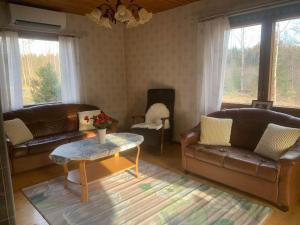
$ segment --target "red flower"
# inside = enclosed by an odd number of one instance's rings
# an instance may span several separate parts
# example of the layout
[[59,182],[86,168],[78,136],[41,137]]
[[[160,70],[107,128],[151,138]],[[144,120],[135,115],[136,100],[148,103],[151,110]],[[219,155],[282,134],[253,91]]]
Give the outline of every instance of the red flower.
[[102,111],[100,111],[102,112],[97,115],[96,115],[91,118],[85,117],[85,120],[89,121],[90,118],[93,122],[94,127],[98,129],[103,129],[109,126],[112,122],[112,118],[106,114]]
[[89,117],[87,116],[85,116],[84,119],[88,124],[89,121]]

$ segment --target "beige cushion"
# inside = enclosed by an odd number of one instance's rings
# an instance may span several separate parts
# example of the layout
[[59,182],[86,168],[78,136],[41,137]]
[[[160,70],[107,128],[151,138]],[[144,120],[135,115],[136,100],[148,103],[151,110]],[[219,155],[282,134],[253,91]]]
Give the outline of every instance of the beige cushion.
[[232,124],[233,123],[232,119],[225,119],[215,118],[211,117],[201,116],[201,127],[200,144],[211,145],[227,146],[231,146],[230,141],[231,132]]
[[9,138],[13,145],[17,145],[33,139],[33,136],[31,132],[28,128],[24,123],[23,121],[17,118],[16,119],[4,121],[4,130],[8,138]]
[[300,129],[281,126],[274,124],[270,123],[265,131],[258,144],[255,150],[256,153],[270,159],[277,160],[287,151],[294,145],[300,136]]
[[88,123],[86,120],[83,119],[87,116],[90,118],[99,114],[100,114],[101,111],[99,110],[91,110],[93,111],[88,111],[78,112],[79,122],[79,131],[83,131],[92,130],[96,128],[93,125],[93,121],[91,120],[90,119]]

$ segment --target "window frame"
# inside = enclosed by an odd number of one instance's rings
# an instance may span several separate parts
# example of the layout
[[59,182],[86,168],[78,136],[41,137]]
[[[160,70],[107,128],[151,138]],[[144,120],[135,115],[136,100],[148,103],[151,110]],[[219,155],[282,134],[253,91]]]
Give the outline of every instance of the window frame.
[[[237,23],[239,24],[233,24],[235,25],[230,24],[230,28],[231,30],[234,29],[243,28],[253,26],[261,25],[261,36],[263,31],[262,27],[263,27],[262,23],[255,21],[251,21],[253,22],[249,22],[241,24]],[[260,90],[259,92],[260,82],[260,72],[261,72],[260,70],[261,66],[260,68],[261,59],[259,59],[259,63],[258,80],[258,88],[257,93],[259,97]],[[232,104],[236,104],[247,105],[246,103],[242,103],[224,102],[223,100],[223,104],[227,104],[231,105]],[[260,44],[260,53],[259,57],[261,57],[261,50],[262,52],[261,41]]]
[[[37,40],[54,41],[58,41],[59,39],[59,35],[55,33],[47,33],[31,31],[21,30],[23,31],[18,31],[18,38],[21,39],[32,39]],[[34,106],[53,105],[57,104],[61,104],[63,103],[60,99],[60,101],[53,102],[49,102],[32,104],[24,104],[24,101],[23,104],[23,108],[29,108]]]
[[[273,56],[274,52],[273,50],[275,34],[275,28],[276,22],[291,19],[300,18],[300,3],[296,3],[287,5],[258,11],[229,17],[230,25],[231,29],[260,24],[262,26],[261,31],[260,57],[259,62],[258,94],[257,99],[261,101],[270,101],[271,97],[271,84],[273,60]],[[300,108],[288,107],[281,107],[275,106],[272,108],[276,111],[287,113],[296,116],[300,116]],[[239,103],[231,103],[223,102],[222,108],[234,108],[238,107],[242,108],[249,107],[250,105]]]

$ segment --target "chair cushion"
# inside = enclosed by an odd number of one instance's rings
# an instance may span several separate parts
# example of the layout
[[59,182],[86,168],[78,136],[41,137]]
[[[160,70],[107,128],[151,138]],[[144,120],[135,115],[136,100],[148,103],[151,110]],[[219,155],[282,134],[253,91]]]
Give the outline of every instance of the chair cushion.
[[214,146],[210,146],[195,144],[193,145],[189,145],[185,154],[190,157],[192,157],[207,163],[213,164],[217,166],[222,167],[242,173],[249,175],[258,177],[266,180],[271,182],[275,182],[277,178],[278,174],[277,164],[275,161],[264,158],[260,156],[249,150],[237,148],[229,147]]
[[231,119],[225,119],[215,118],[211,117],[201,116],[201,127],[200,144],[210,145],[231,146],[230,141],[231,131],[233,120]]
[[281,126],[274,124],[270,123],[264,133],[257,146],[255,150],[256,153],[263,156],[277,161],[280,157],[294,145],[299,138],[300,136],[300,129]]

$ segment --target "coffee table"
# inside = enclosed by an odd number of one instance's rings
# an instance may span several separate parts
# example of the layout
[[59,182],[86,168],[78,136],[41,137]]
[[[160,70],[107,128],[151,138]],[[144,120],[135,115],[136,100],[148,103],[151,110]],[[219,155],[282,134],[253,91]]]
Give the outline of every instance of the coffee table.
[[[66,189],[69,182],[81,185],[81,202],[88,202],[88,184],[113,173],[130,169],[135,167],[135,174],[138,178],[138,163],[140,152],[140,145],[144,140],[143,136],[129,133],[115,133],[106,135],[106,143],[100,144],[97,137],[73,142],[59,146],[49,156],[55,163],[63,166],[65,175],[65,181],[64,185]],[[134,162],[125,157],[121,157],[118,153],[135,148],[137,148],[136,158]],[[71,161],[75,161],[79,162],[79,169],[69,171],[68,164]],[[100,161],[98,160],[104,158],[108,158]]]

